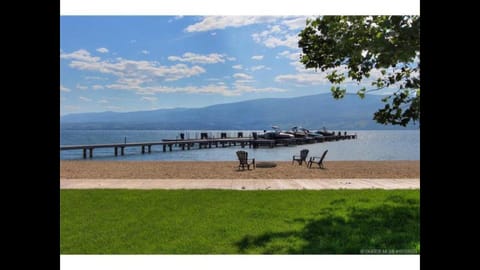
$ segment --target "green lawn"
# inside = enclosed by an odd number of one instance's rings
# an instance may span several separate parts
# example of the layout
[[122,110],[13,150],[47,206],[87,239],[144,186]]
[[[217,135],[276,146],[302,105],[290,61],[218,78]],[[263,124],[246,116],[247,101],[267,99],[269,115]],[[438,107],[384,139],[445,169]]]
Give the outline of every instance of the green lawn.
[[383,252],[419,253],[420,243],[419,190],[323,190],[319,191],[295,190],[285,191],[155,190],[61,190],[61,254],[358,254],[374,249]]

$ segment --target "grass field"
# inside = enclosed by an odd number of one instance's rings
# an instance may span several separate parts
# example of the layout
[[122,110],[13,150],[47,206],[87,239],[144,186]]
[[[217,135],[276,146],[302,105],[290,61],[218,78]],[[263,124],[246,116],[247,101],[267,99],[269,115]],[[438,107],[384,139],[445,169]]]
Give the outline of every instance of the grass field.
[[61,254],[358,254],[375,251],[393,253],[419,253],[420,245],[419,190],[332,190],[310,191],[305,190],[273,191],[191,190],[61,190],[61,232]]

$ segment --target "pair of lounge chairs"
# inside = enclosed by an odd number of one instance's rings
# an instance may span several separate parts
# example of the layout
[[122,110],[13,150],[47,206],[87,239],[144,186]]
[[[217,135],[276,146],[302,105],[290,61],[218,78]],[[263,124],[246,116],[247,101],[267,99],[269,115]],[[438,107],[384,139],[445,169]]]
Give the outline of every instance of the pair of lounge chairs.
[[311,168],[314,163],[318,165],[320,169],[321,168],[323,169],[325,168],[323,162],[324,159],[328,151],[329,150],[325,150],[321,157],[315,157],[317,156],[310,157],[310,158],[307,164],[307,162],[306,159],[308,155],[309,151],[308,149],[304,149],[300,151],[300,155],[294,155],[292,158],[292,163],[293,165],[296,160],[301,166],[304,162],[306,163],[308,168]]
[[[308,164],[306,160],[309,151],[308,149],[304,149],[300,151],[300,155],[294,155],[292,159],[292,163],[293,165],[296,160],[301,166],[304,162],[306,163],[308,168],[311,168],[314,163],[318,165],[320,169],[321,168],[324,169],[325,168],[323,162],[324,159],[328,151],[329,150],[325,150],[321,157],[316,157],[314,156],[309,159]],[[245,170],[245,166],[248,170],[250,170],[250,166],[252,166],[254,170],[256,168],[255,159],[248,159],[248,152],[241,150],[236,152],[239,162],[238,170],[239,169]]]

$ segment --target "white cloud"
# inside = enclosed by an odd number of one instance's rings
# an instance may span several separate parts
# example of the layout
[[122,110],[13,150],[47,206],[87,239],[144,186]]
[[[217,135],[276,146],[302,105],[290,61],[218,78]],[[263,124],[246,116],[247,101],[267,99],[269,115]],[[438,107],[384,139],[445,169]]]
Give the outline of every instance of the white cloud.
[[265,57],[262,55],[254,55],[256,56],[252,56],[251,59],[256,60],[261,60]]
[[298,48],[298,43],[299,37],[294,35],[286,35],[284,39],[280,37],[280,38],[272,36],[267,37],[267,38],[260,41],[262,43],[267,47],[272,48],[278,47],[281,46],[285,46],[291,48]]
[[157,97],[153,97],[149,96],[150,97],[144,96],[140,99],[142,100],[149,101],[149,102],[153,102],[157,101]]
[[291,20],[286,20],[282,21],[282,24],[285,25],[291,30],[301,29],[306,27],[306,21],[307,17],[298,17],[300,18],[289,19]]
[[83,90],[87,90],[88,88],[88,86],[84,86],[77,83],[76,86],[77,89]]
[[240,27],[254,24],[263,23],[268,23],[276,21],[280,17],[266,16],[208,16],[203,18],[200,22],[188,26],[184,31],[191,32],[198,32],[214,30],[220,29],[224,29],[228,27]]
[[131,42],[130,43],[132,44],[137,42],[138,41],[133,39],[129,41]]
[[300,58],[300,52],[293,52],[293,53],[288,50],[285,50],[278,54],[278,58],[282,57],[285,58],[292,60],[299,60]]
[[98,48],[95,50],[101,53],[107,53],[110,51],[106,48],[102,47],[103,48]]
[[146,87],[142,89],[143,94],[170,93],[176,93],[199,94],[217,94],[225,96],[238,96],[244,93],[250,93],[273,92],[284,92],[287,90],[283,89],[270,87],[264,88],[255,88],[248,85],[244,85],[249,81],[236,81],[231,88],[223,83],[211,84],[204,86],[173,87],[164,87],[160,86],[156,87]]
[[169,56],[167,60],[174,61],[189,62],[193,63],[206,64],[213,64],[221,62],[221,63],[225,62],[225,58],[224,60],[225,55],[214,53],[206,55],[202,55],[189,52],[182,54],[182,57],[176,56]]
[[100,59],[100,57],[95,57],[91,56],[89,52],[83,49],[81,49],[70,53],[66,53],[64,52],[60,54],[60,58],[63,59],[70,59],[74,61],[78,61],[90,63],[94,63],[99,61]]
[[109,101],[105,99],[101,99],[103,100],[99,100],[98,103],[102,104],[106,104],[110,102]]
[[282,32],[281,27],[278,25],[272,25],[274,26],[270,26],[268,31],[263,31],[266,33],[270,33],[270,34],[274,33],[278,33]]
[[272,68],[267,67],[264,65],[257,65],[259,66],[254,66],[250,68],[251,71],[255,71],[265,69],[269,70]]
[[289,50],[285,50],[277,54],[280,56],[286,57],[286,56],[290,54],[290,51]]
[[299,22],[301,21],[305,22],[306,17],[294,18],[292,20],[290,16],[290,19],[284,20],[279,24],[271,26],[266,30],[251,35],[254,41],[261,44],[265,45],[266,47],[273,48],[283,46],[291,48],[298,48],[298,41],[299,39],[298,34]]
[[250,80],[254,78],[253,77],[244,73],[236,73],[232,76],[236,79]]
[[[343,72],[346,76],[346,66],[342,65],[333,69],[329,69],[324,71],[316,71],[313,69],[306,69],[304,65],[298,61],[294,61],[289,64],[294,66],[298,73],[294,74],[287,74],[276,76],[275,79],[276,82],[292,82],[297,83],[301,85],[318,85],[322,84],[327,85],[331,85],[330,81],[325,77],[330,73],[336,70],[338,74]],[[356,81],[346,78],[343,84],[356,84]],[[373,72],[370,78],[375,77],[375,72]]]
[[70,92],[72,90],[62,85],[60,85],[60,91],[66,92]]
[[120,90],[135,91],[137,95],[148,96],[142,100],[154,100],[149,98],[149,97],[159,93],[175,93],[198,94],[216,94],[226,96],[238,96],[244,93],[278,92],[285,92],[285,89],[269,87],[265,88],[255,88],[247,84],[255,81],[250,79],[251,77],[247,75],[247,76],[244,80],[242,75],[230,87],[221,81],[216,82],[216,83],[203,86],[172,87],[162,86],[138,86],[134,88],[119,84],[106,86],[108,88]]
[[141,53],[147,55],[150,53],[148,50],[142,50]]
[[83,101],[88,102],[93,101],[89,98],[85,98],[87,97],[80,96],[79,99]]
[[284,82],[292,82],[300,84],[313,85],[326,84],[330,82],[323,76],[319,74],[303,73],[299,73],[297,74],[292,74],[280,75],[275,77],[275,81],[283,83]]
[[184,64],[178,64],[171,66],[160,66],[157,62],[149,61],[140,61],[118,58],[114,60],[106,61],[101,61],[99,57],[91,57],[88,51],[80,50],[72,53],[60,55],[63,58],[72,60],[69,65],[73,69],[83,70],[113,75],[118,78],[116,85],[122,85],[125,87],[132,87],[134,88],[146,83],[156,82],[160,80],[167,81],[173,81],[198,75],[206,72],[206,70],[199,66],[192,66],[190,67]]
[[234,83],[234,85],[241,85],[239,84],[243,85],[247,83],[251,83],[255,82],[255,80],[243,79],[239,80],[236,80]]
[[243,66],[239,64],[237,65],[232,66],[233,69],[239,69],[239,70],[243,69]]
[[173,19],[169,19],[168,22],[169,23],[173,22],[174,21],[182,19],[184,17],[181,15],[177,16],[176,15]]
[[107,80],[107,78],[96,76],[86,76],[85,79],[88,80]]
[[261,41],[273,35],[280,34],[280,33],[285,34],[285,32],[280,31],[282,30],[277,30],[281,28],[277,25],[276,27],[272,27],[268,30],[265,30],[259,33],[254,33],[251,35],[254,41],[258,43],[259,43],[263,42]]
[[92,88],[94,90],[104,89],[104,86],[100,85],[93,85]]
[[253,87],[249,85],[246,85],[240,82],[237,82],[235,85],[236,92],[245,93],[256,93],[275,92],[286,92],[286,90],[284,89],[271,87],[263,88],[259,88]]
[[227,57],[227,60],[230,61],[234,61],[237,59],[234,57]]
[[218,33],[215,32],[210,33],[211,36],[214,36]]
[[[313,69],[306,69],[304,64],[303,64],[299,61],[292,61],[294,62],[290,62],[290,65],[294,66],[296,70],[297,71],[301,73],[313,73],[316,71]],[[316,74],[318,74],[317,72]]]

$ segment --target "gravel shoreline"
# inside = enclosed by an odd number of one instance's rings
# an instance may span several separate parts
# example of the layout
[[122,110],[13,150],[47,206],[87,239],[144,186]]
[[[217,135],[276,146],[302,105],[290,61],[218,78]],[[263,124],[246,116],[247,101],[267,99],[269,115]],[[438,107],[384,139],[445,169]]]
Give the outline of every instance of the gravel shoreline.
[[305,165],[301,166],[284,161],[276,162],[277,166],[272,168],[258,168],[254,170],[238,170],[238,162],[234,161],[205,162],[187,161],[68,161],[62,160],[60,164],[60,179],[67,179],[324,179],[377,178],[420,178],[420,161],[325,161],[325,169],[319,169],[314,163],[310,170]]

